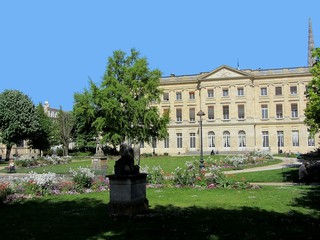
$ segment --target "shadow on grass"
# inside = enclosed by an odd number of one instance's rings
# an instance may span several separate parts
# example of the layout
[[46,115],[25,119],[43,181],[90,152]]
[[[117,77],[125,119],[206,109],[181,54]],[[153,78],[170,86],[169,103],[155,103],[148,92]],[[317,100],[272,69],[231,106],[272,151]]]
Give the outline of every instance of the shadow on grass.
[[109,217],[107,213],[107,206],[105,202],[94,199],[81,197],[72,201],[50,200],[43,200],[39,199],[0,207],[0,233],[1,239],[76,239],[80,240],[89,239],[109,239],[113,240],[120,239],[320,239],[319,219],[314,216],[306,215],[297,212],[283,213],[270,212],[255,208],[245,208],[230,210],[219,208],[209,208],[195,207],[181,208],[173,206],[157,206],[147,214],[133,217]]
[[299,182],[298,167],[294,168],[290,167],[292,168],[286,168],[282,169],[282,173],[283,181],[286,182],[292,182],[296,183]]
[[295,199],[294,202],[293,206],[300,206],[306,208],[315,210],[320,211],[320,186],[314,186],[307,189],[307,190],[303,192],[301,197]]

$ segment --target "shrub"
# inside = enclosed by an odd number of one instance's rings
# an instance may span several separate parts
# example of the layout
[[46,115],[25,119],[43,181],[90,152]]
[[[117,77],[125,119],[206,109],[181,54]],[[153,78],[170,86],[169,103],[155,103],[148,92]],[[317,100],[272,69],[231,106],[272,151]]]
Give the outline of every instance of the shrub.
[[84,168],[80,167],[76,170],[69,169],[71,170],[69,171],[72,175],[72,179],[79,189],[79,190],[83,190],[85,188],[90,188],[92,183],[95,176],[93,172],[88,168]]
[[147,179],[146,179],[148,184],[155,184],[159,185],[164,184],[164,179],[165,181],[164,175],[164,173],[163,169],[159,166],[153,166],[151,170],[149,167],[145,166],[140,168],[140,172],[147,173]]
[[0,205],[4,203],[8,195],[10,194],[11,190],[9,187],[9,184],[7,183],[1,183],[0,181]]

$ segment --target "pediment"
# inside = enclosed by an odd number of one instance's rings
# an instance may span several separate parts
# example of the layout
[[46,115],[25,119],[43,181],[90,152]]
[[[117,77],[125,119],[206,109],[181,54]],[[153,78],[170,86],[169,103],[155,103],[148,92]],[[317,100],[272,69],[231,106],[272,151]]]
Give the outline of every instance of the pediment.
[[250,77],[250,75],[246,73],[236,69],[226,66],[222,66],[208,73],[201,77],[201,80],[212,79],[218,79],[233,78],[237,78]]

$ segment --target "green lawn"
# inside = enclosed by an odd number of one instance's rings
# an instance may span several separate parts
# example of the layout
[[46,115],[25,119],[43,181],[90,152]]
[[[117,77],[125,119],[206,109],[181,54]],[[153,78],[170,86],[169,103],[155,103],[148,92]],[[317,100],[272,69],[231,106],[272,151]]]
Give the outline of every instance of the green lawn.
[[[198,161],[200,156],[159,156],[153,157],[141,158],[140,165],[142,167],[148,166],[150,169],[154,166],[161,166],[165,173],[169,173],[173,172],[178,167],[184,168],[187,161]],[[69,173],[69,169],[72,168],[74,169],[80,167],[91,167],[91,159],[86,159],[80,159],[74,160],[69,164],[53,165],[49,165],[44,167],[34,168],[17,168],[17,173],[28,173],[31,171],[38,173],[49,172],[53,172],[59,174],[65,174]],[[107,174],[112,174],[114,168],[115,160],[108,160]],[[219,160],[224,158],[226,156],[220,155],[215,155],[213,156],[205,156],[204,159],[206,162],[206,159],[210,158],[215,160]],[[281,160],[275,159],[271,161],[258,166],[270,165],[279,163]],[[4,169],[0,171],[1,172],[6,172],[6,170]],[[254,166],[247,166],[246,168],[249,168]],[[230,170],[229,168],[224,170]]]
[[230,175],[228,175],[228,177],[233,178],[237,180],[244,180],[250,182],[297,182],[298,180],[298,168],[284,168],[282,169],[270,170],[253,172],[241,173],[234,174]]
[[109,201],[109,193],[105,192],[77,195],[70,195],[40,198],[3,206],[0,206],[0,224],[1,228],[0,235],[1,239],[76,239],[80,240],[91,239],[215,239],[233,239],[320,239],[319,223],[320,209],[319,203],[320,195],[320,188],[312,187],[299,187],[265,187],[253,190],[203,190],[187,188],[179,188],[147,189],[147,195],[150,205],[149,214],[132,217],[109,217],[107,213],[107,205]]

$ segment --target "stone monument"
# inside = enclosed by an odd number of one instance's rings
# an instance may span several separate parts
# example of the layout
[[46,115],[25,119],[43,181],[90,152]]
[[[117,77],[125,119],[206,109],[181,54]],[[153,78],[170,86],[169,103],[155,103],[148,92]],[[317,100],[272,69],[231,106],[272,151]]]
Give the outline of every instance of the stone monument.
[[97,174],[95,175],[101,175],[105,176],[107,172],[107,156],[105,156],[104,152],[103,152],[101,143],[99,138],[97,138],[96,143],[96,152],[92,158],[91,156],[92,161],[91,162],[91,166],[92,170]]
[[117,215],[130,216],[145,212],[148,210],[148,201],[146,197],[146,180],[147,174],[143,173],[139,173],[139,166],[134,164],[134,150],[125,143],[120,145],[120,158],[116,161],[114,169],[115,175],[108,175],[109,180],[110,184],[110,201],[108,207],[109,215]]

